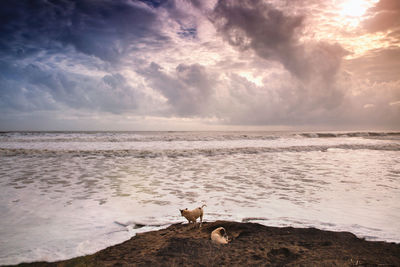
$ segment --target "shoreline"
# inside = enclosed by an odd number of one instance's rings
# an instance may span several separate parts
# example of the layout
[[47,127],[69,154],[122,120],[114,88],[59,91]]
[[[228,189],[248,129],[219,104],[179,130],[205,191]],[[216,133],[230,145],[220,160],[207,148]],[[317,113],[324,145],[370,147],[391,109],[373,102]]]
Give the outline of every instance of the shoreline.
[[[242,265],[297,266],[323,265],[328,266],[336,265],[341,266],[400,266],[400,244],[377,241],[366,241],[349,232],[337,232],[321,230],[314,228],[272,227],[266,226],[256,223],[244,223],[228,221],[216,221],[214,222],[204,222],[202,229],[188,224],[174,224],[164,229],[141,233],[122,243],[104,249],[93,254],[56,262],[43,262],[23,263],[9,266],[148,266],[170,266],[180,265],[199,266]],[[210,233],[215,229],[221,226],[225,228],[228,235],[232,240],[229,244],[221,245],[213,243],[210,239]]]

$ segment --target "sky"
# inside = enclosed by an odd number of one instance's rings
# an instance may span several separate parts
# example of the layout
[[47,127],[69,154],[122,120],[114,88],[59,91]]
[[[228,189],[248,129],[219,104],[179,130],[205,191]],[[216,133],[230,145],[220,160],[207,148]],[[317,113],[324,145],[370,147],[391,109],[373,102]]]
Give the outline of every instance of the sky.
[[147,130],[293,130],[304,129],[327,130],[400,130],[400,0],[147,0],[34,0],[3,0],[0,15],[0,131],[21,130],[120,130],[124,131]]

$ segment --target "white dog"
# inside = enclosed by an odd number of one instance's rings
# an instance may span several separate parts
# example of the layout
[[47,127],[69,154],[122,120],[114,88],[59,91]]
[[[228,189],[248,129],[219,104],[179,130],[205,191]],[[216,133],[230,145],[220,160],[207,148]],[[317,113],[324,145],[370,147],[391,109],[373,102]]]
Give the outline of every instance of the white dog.
[[219,227],[212,231],[211,236],[211,240],[216,243],[219,244],[226,244],[230,241],[226,233],[226,231],[223,227]]
[[203,211],[203,207],[207,205],[202,205],[202,206],[192,210],[188,210],[187,208],[183,210],[180,210],[181,215],[187,219],[189,223],[194,222],[192,223],[196,223],[197,218],[200,218],[200,228],[202,225]]

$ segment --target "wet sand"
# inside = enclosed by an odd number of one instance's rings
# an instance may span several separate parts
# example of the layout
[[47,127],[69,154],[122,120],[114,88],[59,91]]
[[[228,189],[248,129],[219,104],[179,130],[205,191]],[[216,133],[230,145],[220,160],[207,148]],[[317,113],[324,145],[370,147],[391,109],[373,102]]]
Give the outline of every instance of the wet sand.
[[[204,227],[200,228],[185,224],[176,224],[162,230],[139,234],[125,242],[105,249],[90,255],[53,263],[41,262],[22,264],[18,266],[179,266],[226,266],[230,265],[237,266],[376,266],[400,266],[400,244],[380,242],[365,241],[348,232],[338,232],[324,231],[313,228],[269,227],[254,223],[243,223],[223,221],[202,223]],[[228,245],[214,244],[210,239],[210,234],[215,228],[223,226],[232,240]]]

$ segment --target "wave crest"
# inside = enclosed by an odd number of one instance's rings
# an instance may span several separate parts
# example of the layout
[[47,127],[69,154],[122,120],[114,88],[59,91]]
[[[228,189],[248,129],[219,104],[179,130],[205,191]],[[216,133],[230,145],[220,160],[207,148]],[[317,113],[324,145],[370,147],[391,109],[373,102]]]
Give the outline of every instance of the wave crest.
[[317,151],[326,152],[330,149],[357,150],[371,150],[394,151],[400,151],[400,144],[392,144],[367,145],[363,144],[345,144],[321,146],[301,146],[279,147],[255,147],[233,148],[203,149],[188,149],[176,150],[172,149],[160,150],[91,150],[76,151],[66,150],[49,150],[27,149],[10,149],[0,148],[0,155],[5,156],[16,156],[23,155],[32,156],[36,155],[49,156],[65,155],[74,156],[101,156],[110,157],[114,156],[121,157],[127,156],[140,158],[175,157],[211,156],[241,154],[255,154],[266,153],[289,152],[306,152]]

